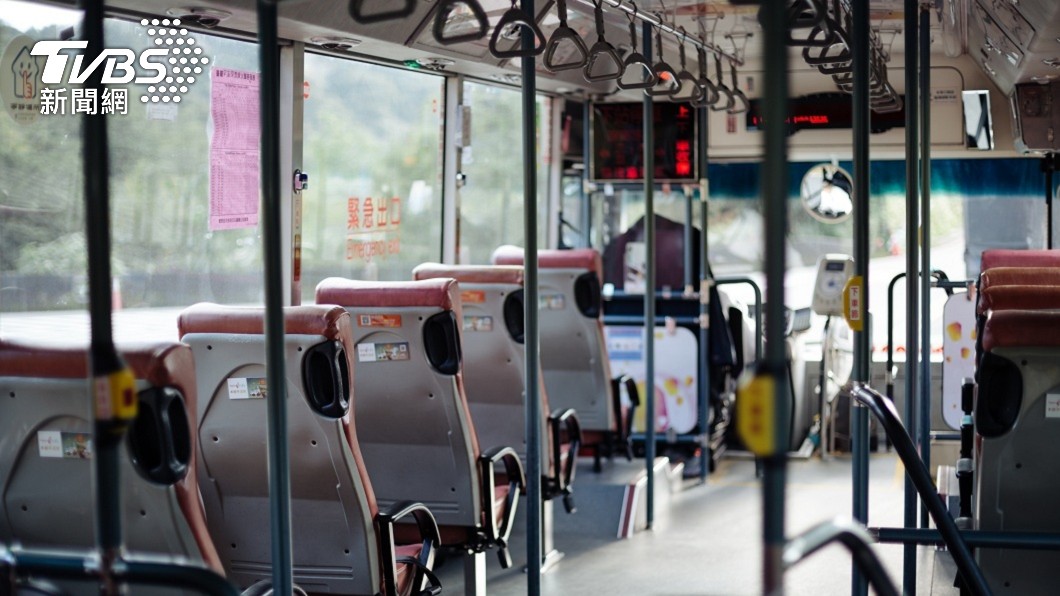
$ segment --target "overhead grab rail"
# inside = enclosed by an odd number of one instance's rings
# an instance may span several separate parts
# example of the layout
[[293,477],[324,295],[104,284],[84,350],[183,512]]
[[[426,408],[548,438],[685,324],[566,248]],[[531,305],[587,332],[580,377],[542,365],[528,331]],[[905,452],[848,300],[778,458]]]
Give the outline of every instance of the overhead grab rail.
[[[638,11],[634,3],[621,0],[601,0],[608,6],[621,10],[633,18],[641,20],[656,28],[657,32],[670,34],[680,39],[688,36],[685,33],[664,22],[660,14]],[[728,51],[710,41],[691,37],[687,41],[698,48],[723,55],[728,59],[735,61],[738,66],[743,66],[745,62],[733,51]],[[598,0],[593,0],[595,4]]]
[[[486,14],[478,0],[440,0],[437,10],[432,31],[434,37],[441,45],[451,45],[483,39],[489,33],[489,22]],[[446,29],[451,26],[450,16],[459,5],[466,6],[470,12],[476,28],[465,33],[446,34]]]
[[[584,68],[588,61],[589,53],[587,46],[578,33],[568,26],[566,0],[556,0],[557,14],[559,21],[559,25],[552,34],[547,43],[544,56],[544,67],[550,71],[554,72]],[[557,62],[557,52],[564,42],[573,44],[578,59],[565,62]]]
[[[637,44],[636,15],[638,14],[636,5],[631,2],[633,6],[633,13],[627,13],[629,25],[631,52],[627,55],[623,64],[623,75],[617,81],[617,86],[622,90],[649,89],[655,85],[657,77],[648,60],[643,54],[637,51],[638,43]],[[624,75],[631,70],[635,72],[639,66],[642,75],[641,80],[630,80]]]
[[[802,55],[805,62],[823,74],[831,77],[839,90],[848,93],[853,93],[853,55],[851,38],[852,16],[849,0],[832,0],[831,4],[824,0],[788,0],[787,16],[788,24],[788,45],[803,48]],[[870,69],[870,107],[877,113],[900,111],[904,105],[901,98],[887,79],[887,65],[889,54],[882,41],[878,30],[871,28],[869,33]],[[810,29],[805,36],[795,37],[791,32]]]
[[[404,2],[398,3],[399,8],[392,10],[377,12],[367,13],[363,10],[367,0],[350,0],[348,7],[348,11],[351,17],[356,21],[362,24],[372,24],[385,21],[402,19],[411,16],[416,10],[416,0],[404,0]],[[393,4],[389,2],[385,4]]]
[[602,3],[598,0],[593,0],[595,25],[597,36],[597,42],[590,48],[588,58],[583,70],[583,77],[590,82],[598,82],[614,80],[619,80],[623,77],[624,68],[622,59],[612,44],[605,40],[605,28]]
[[864,575],[878,596],[899,596],[899,591],[887,574],[872,547],[872,537],[866,529],[851,520],[839,518],[814,526],[802,534],[790,540],[784,545],[783,562],[786,571],[810,555],[831,544],[837,542],[844,546],[850,551],[855,564]]
[[682,83],[678,78],[677,72],[666,62],[664,58],[661,29],[657,28],[656,33],[656,53],[658,56],[658,61],[651,67],[656,74],[656,82],[654,86],[645,90],[645,94],[654,97],[671,97],[681,92]]
[[845,388],[853,398],[867,407],[877,417],[900,458],[911,481],[929,512],[956,564],[964,587],[975,596],[985,596],[992,594],[970,550],[934,486],[930,473],[920,457],[891,400],[863,383],[851,383]]
[[[533,16],[526,13],[517,6],[519,0],[511,0],[511,6],[502,16],[494,31],[489,43],[489,51],[494,57],[502,59],[525,58],[536,56],[545,51],[546,41]],[[499,47],[502,34],[508,28],[516,28],[529,30],[533,35],[536,44],[530,49],[523,49],[519,43],[509,50],[504,50]]]

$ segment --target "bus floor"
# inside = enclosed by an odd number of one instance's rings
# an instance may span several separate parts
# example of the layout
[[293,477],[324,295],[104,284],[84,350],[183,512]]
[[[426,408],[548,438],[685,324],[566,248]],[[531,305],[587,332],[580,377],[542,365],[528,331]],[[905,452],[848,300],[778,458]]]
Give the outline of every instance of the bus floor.
[[[725,459],[705,485],[690,480],[668,500],[657,503],[656,520],[651,531],[641,531],[624,540],[616,540],[616,530],[589,498],[595,478],[589,461],[581,461],[575,483],[578,511],[568,516],[557,503],[555,518],[555,546],[566,556],[541,578],[541,593],[547,595],[588,594],[619,594],[663,596],[761,594],[761,491],[752,460]],[[826,462],[817,458],[790,462],[787,489],[787,533],[789,538],[825,519],[851,514],[851,461],[849,456],[838,456]],[[789,570],[784,578],[787,595],[842,595],[851,593],[851,558],[843,547],[833,544]],[[902,524],[904,471],[895,454],[873,454],[870,465],[870,525],[895,527]],[[521,507],[520,519],[510,540],[515,566],[503,571],[491,552],[487,556],[487,591],[491,596],[526,595],[525,559],[525,507]],[[951,586],[956,569],[947,553],[928,547],[918,547],[917,594],[956,595],[959,591]],[[443,561],[437,570],[446,594],[464,594],[463,562],[455,556]],[[902,545],[875,545],[893,581],[900,587],[902,579]],[[609,466],[643,466],[643,459],[630,464],[619,460]]]

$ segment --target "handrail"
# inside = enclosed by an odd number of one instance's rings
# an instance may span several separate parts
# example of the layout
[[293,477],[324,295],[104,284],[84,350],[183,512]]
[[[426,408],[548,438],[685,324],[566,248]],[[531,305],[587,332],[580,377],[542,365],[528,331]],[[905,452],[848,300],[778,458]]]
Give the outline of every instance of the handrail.
[[[602,0],[612,7],[618,9],[635,18],[642,20],[647,24],[656,28],[660,32],[666,32],[679,38],[686,36],[676,28],[665,23],[659,14],[638,11],[636,5],[632,2],[627,2],[623,0]],[[745,62],[733,51],[727,50],[711,42],[695,38],[689,38],[690,42],[697,47],[720,54],[728,59],[735,61],[739,66],[743,66]]]
[[415,12],[416,6],[416,0],[405,0],[401,7],[393,10],[369,14],[366,14],[362,11],[365,0],[350,0],[348,7],[348,11],[351,17],[356,21],[362,24],[372,24],[389,20],[395,20],[409,17]]
[[725,85],[721,65],[721,57],[716,53],[714,57],[715,62],[717,83],[716,84],[716,90],[719,96],[719,103],[722,96],[727,98],[725,104],[719,106],[717,102],[709,107],[713,111],[727,111],[733,108],[735,101],[735,96],[733,92],[729,87]]
[[[1050,533],[1004,531],[960,530],[961,535],[970,548],[998,548],[1028,550],[1060,550],[1060,534]],[[880,543],[911,543],[944,546],[945,541],[937,529],[899,528],[880,527],[867,529]]]
[[[652,97],[671,97],[680,92],[683,83],[678,78],[677,72],[664,60],[661,29],[656,32],[656,53],[659,60],[651,67],[656,74],[656,84],[651,88],[645,89],[645,93]],[[668,78],[671,84],[663,86]],[[661,87],[658,91],[655,87]],[[676,88],[671,86],[676,84]]]
[[878,596],[899,596],[899,591],[887,574],[871,546],[872,537],[863,526],[845,518],[837,518],[833,520],[822,522],[787,542],[782,553],[785,571],[822,548],[837,541],[849,550],[856,565],[875,589]]
[[[597,40],[589,50],[588,57],[583,69],[583,77],[590,82],[598,82],[614,80],[619,80],[623,76],[624,68],[622,59],[612,44],[605,40],[605,28],[602,5],[599,0],[593,0],[595,25],[597,36]],[[614,70],[605,69],[598,74],[594,74],[597,63],[606,64],[608,61],[613,65]]]
[[[887,380],[887,397],[893,400],[894,380],[895,373],[894,368],[894,331],[893,327],[894,309],[894,289],[898,281],[906,277],[906,272],[901,272],[893,277],[888,285],[887,316],[887,358],[885,366],[885,372]],[[941,270],[936,269],[931,272],[931,276],[937,280],[935,286],[946,291],[948,295],[952,295],[954,287],[962,287],[968,282],[950,282],[947,275]]]
[[[490,544],[498,545],[498,555],[502,568],[507,569],[511,567],[512,561],[507,542],[515,519],[519,495],[526,492],[527,485],[526,478],[520,458],[511,447],[495,447],[480,454],[478,461],[483,484],[482,497],[483,510],[487,518],[486,529],[486,537]],[[503,463],[505,470],[504,475],[508,483],[509,489],[504,506],[503,517],[498,524],[494,510],[495,506],[494,501],[496,478],[496,466],[498,462]]]
[[756,361],[760,360],[762,356],[762,324],[763,320],[762,313],[762,291],[759,285],[752,279],[748,277],[727,277],[725,278],[714,278],[713,282],[715,286],[727,285],[744,284],[751,286],[755,297],[755,357]]
[[695,83],[701,88],[700,100],[692,102],[693,107],[702,108],[708,107],[716,103],[721,98],[717,88],[709,78],[706,65],[707,56],[705,51],[697,48],[698,72],[699,76]]
[[[559,21],[559,25],[554,31],[547,43],[545,51],[543,63],[546,69],[553,72],[583,68],[588,60],[588,50],[580,35],[567,24],[567,14],[566,0],[556,0],[557,14]],[[556,52],[564,40],[568,40],[574,44],[580,58],[575,61],[560,63],[554,62]]]
[[[495,57],[501,59],[524,58],[536,56],[545,51],[546,41],[534,18],[516,6],[518,0],[512,0],[511,6],[502,16],[495,28],[489,43],[489,53]],[[511,50],[500,50],[499,43],[501,34],[509,25],[532,32],[535,42],[534,48],[524,49],[518,44]]]
[[95,579],[106,581],[105,573],[110,575],[109,580],[116,584],[156,585],[177,588],[184,588],[213,596],[239,596],[238,589],[215,572],[205,567],[177,564],[167,558],[138,555],[120,557],[114,561],[111,569],[105,570],[99,557],[94,554],[75,554],[65,551],[21,550],[13,551],[0,544],[0,569],[8,568],[4,575],[13,578],[20,575],[76,580]]
[[[703,89],[699,86],[697,78],[687,69],[686,58],[686,53],[684,43],[679,43],[679,61],[681,69],[677,76],[677,81],[682,84],[671,96],[674,101],[687,101],[694,105],[703,96]],[[685,90],[691,88],[691,93],[687,94]]]
[[[436,41],[443,45],[451,45],[465,42],[476,41],[483,38],[488,34],[489,28],[488,17],[477,0],[440,0],[436,10],[432,33]],[[471,11],[477,25],[477,30],[462,34],[446,36],[445,31],[446,21],[450,12],[455,6],[461,4],[467,6]]]
[[[623,62],[623,75],[617,79],[617,86],[622,90],[649,89],[655,85],[657,77],[648,60],[643,54],[637,51],[637,34],[635,22],[637,11],[636,5],[631,2],[633,6],[633,12],[628,14],[631,50]],[[625,72],[639,65],[646,76],[641,82],[625,82]]]
[[967,544],[959,532],[953,519],[936,491],[929,472],[899,417],[891,400],[863,383],[849,383],[846,388],[852,397],[866,406],[879,420],[902,462],[911,481],[929,512],[954,559],[966,588],[975,596],[984,596],[992,594]]
[[[565,508],[568,513],[574,513],[576,509],[573,498],[573,490],[572,486],[575,474],[577,454],[582,444],[582,437],[579,419],[573,407],[551,413],[548,419],[552,436],[553,477],[551,481],[556,492],[563,495],[563,500]],[[567,431],[568,445],[568,457],[564,466],[562,455],[562,431],[565,426]]]

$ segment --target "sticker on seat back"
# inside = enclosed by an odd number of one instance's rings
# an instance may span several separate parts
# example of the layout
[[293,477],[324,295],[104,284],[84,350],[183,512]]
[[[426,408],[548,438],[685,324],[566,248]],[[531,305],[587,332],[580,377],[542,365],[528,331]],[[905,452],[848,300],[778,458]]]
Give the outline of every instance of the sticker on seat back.
[[359,327],[374,327],[397,328],[401,327],[402,323],[401,315],[397,314],[361,314],[357,316],[357,323]]
[[486,298],[485,292],[481,290],[461,290],[461,302],[467,304],[481,304],[485,302]]
[[1060,394],[1054,393],[1046,393],[1045,408],[1045,418],[1060,418]]
[[265,399],[267,396],[267,380],[263,378],[229,378],[227,381],[229,399],[235,400],[250,399]]
[[390,343],[364,343],[358,344],[357,349],[358,362],[401,361],[410,359],[409,342],[392,342]]
[[554,294],[539,294],[539,309],[544,310],[563,310],[565,307],[565,300],[564,295],[560,293]]
[[85,433],[54,431],[38,431],[37,435],[39,456],[43,458],[92,459],[93,449],[92,439],[89,433]]
[[463,316],[463,330],[471,332],[488,332],[493,330],[493,317],[489,316]]

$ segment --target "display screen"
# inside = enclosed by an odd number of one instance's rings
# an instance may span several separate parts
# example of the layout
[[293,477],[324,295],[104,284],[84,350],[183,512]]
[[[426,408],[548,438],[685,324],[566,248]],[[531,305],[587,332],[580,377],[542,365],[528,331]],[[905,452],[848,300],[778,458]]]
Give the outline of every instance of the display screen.
[[845,267],[845,263],[840,261],[831,261],[826,263],[825,270],[828,271],[843,271]]
[[[643,103],[601,103],[593,105],[592,154],[590,176],[593,181],[618,182],[638,182],[644,179]],[[692,182],[698,179],[696,153],[696,110],[686,103],[659,102],[653,104],[654,136],[654,179],[660,182]]]
[[[851,129],[853,124],[852,97],[844,93],[820,93],[791,99],[789,103],[788,135],[803,130]],[[880,113],[873,111],[870,116],[870,129],[872,133],[879,133],[905,126],[905,114],[904,109],[893,112]],[[747,131],[761,130],[763,122],[761,110],[762,106],[760,99],[752,99],[745,117]]]

